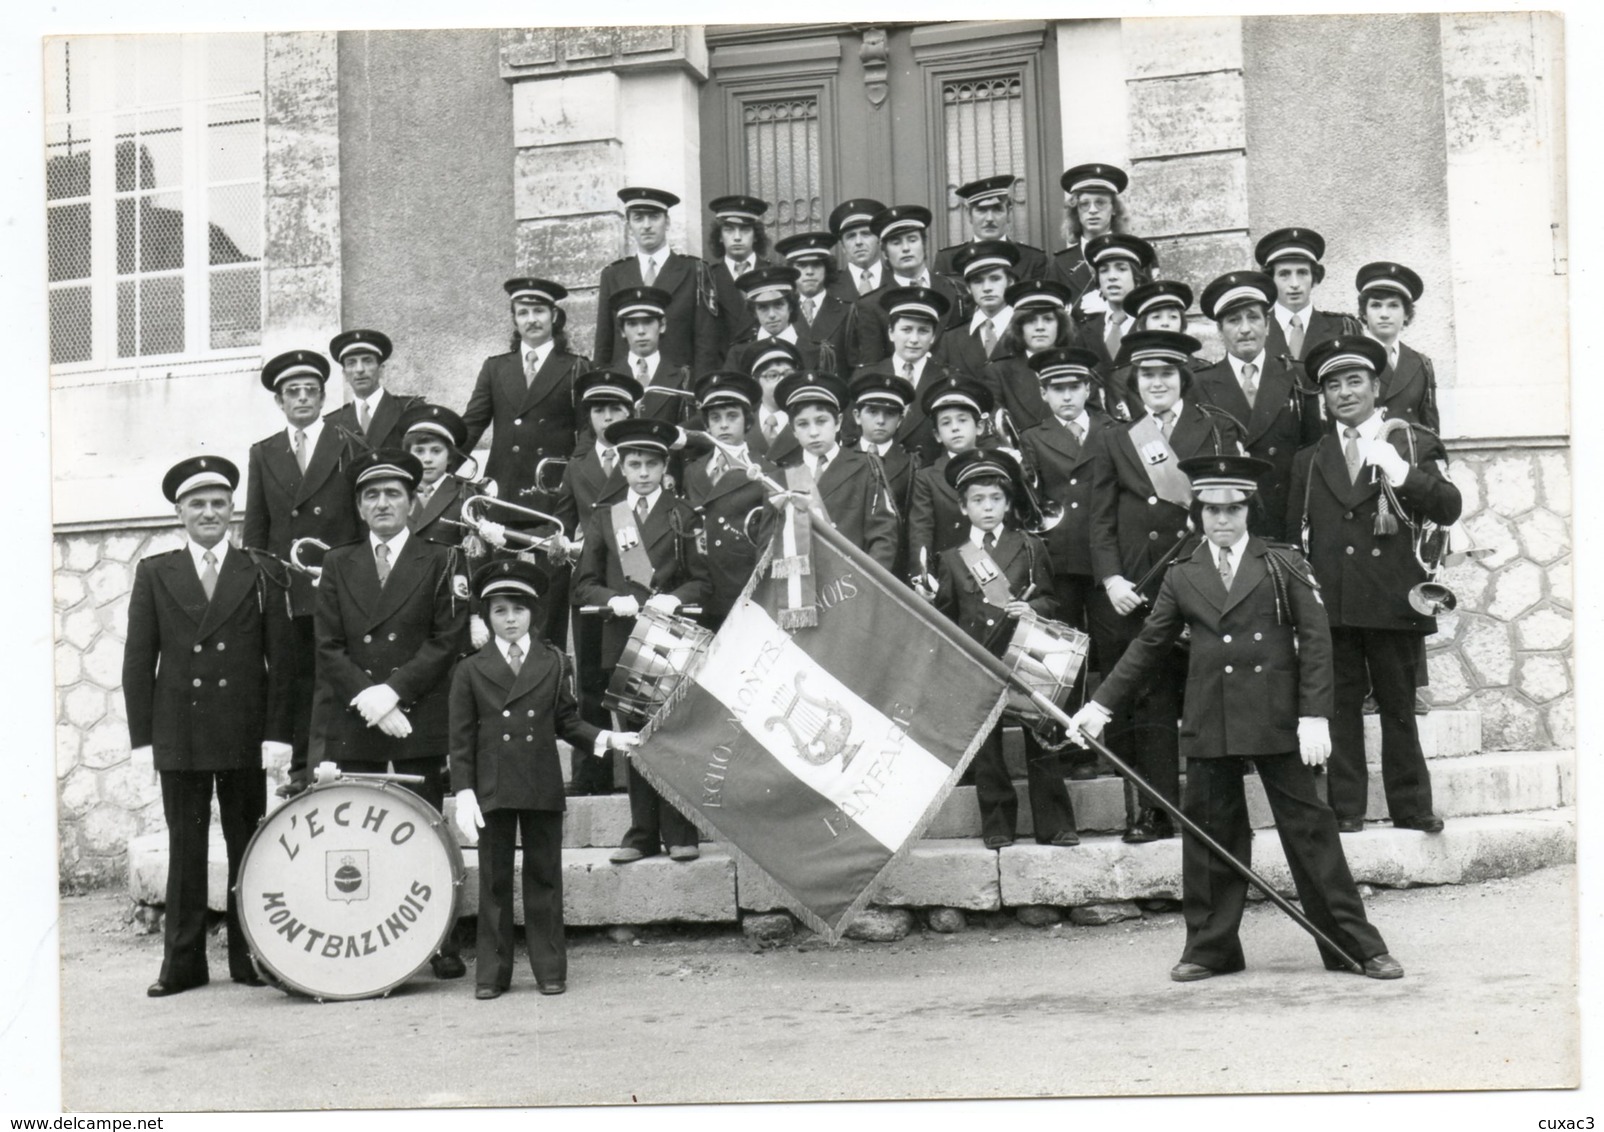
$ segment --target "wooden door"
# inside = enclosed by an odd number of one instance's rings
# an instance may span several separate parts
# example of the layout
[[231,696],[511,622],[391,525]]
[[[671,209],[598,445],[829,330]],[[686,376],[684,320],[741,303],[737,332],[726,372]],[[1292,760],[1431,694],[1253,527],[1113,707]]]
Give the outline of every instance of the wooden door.
[[1036,20],[1002,23],[899,25],[866,28],[835,25],[775,26],[717,26],[707,29],[711,71],[701,99],[703,192],[708,199],[729,192],[749,192],[771,202],[769,230],[775,239],[801,231],[824,229],[833,206],[852,196],[869,196],[889,204],[925,204],[936,214],[934,243],[938,248],[967,238],[961,207],[951,190],[968,180],[1004,172],[1016,174],[1014,236],[1044,248],[1056,243],[1061,153],[1053,25]]

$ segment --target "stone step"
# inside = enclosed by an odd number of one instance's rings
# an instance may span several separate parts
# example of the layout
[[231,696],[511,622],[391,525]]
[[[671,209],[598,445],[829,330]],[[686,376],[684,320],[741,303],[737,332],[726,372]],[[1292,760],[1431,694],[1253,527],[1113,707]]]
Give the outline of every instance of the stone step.
[[[1565,751],[1493,752],[1434,760],[1431,766],[1436,811],[1444,817],[1536,810],[1574,804],[1574,752]],[[570,797],[564,829],[565,848],[608,847],[619,844],[629,825],[628,799],[624,794]],[[1067,783],[1081,832],[1121,831],[1124,827],[1123,786],[1115,776]],[[980,821],[974,787],[957,787],[927,829],[926,839],[979,837]],[[1249,775],[1245,787],[1254,826],[1262,829],[1273,823],[1258,777]],[[1371,773],[1369,814],[1384,817],[1387,812],[1379,768]],[[1026,838],[1034,833],[1024,782],[1019,781],[1019,833]],[[454,800],[447,799],[447,817],[454,811]],[[1323,798],[1326,783],[1323,777],[1317,782]]]
[[[973,838],[922,841],[896,867],[877,896],[877,903],[915,907],[947,906],[979,911],[1034,904],[1070,906],[1146,898],[1179,898],[1181,847],[1178,839],[1131,846],[1112,836],[1091,836],[1075,848],[1050,848],[1022,842],[997,853]],[[1358,881],[1389,887],[1465,883],[1518,874],[1575,859],[1575,809],[1570,808],[1454,819],[1440,835],[1428,835],[1377,824],[1341,839],[1352,870]],[[564,903],[567,922],[576,926],[668,922],[734,922],[742,909],[765,912],[781,906],[766,881],[711,845],[696,862],[677,863],[660,856],[625,866],[610,865],[605,848],[564,850]],[[166,875],[165,835],[135,837],[129,844],[129,894],[140,903],[163,904]],[[1276,889],[1291,893],[1291,881],[1277,836],[1262,830],[1255,838],[1253,865]],[[220,837],[213,838],[208,888],[211,906],[221,912],[225,903],[225,859]],[[465,850],[464,915],[477,908],[477,853]]]

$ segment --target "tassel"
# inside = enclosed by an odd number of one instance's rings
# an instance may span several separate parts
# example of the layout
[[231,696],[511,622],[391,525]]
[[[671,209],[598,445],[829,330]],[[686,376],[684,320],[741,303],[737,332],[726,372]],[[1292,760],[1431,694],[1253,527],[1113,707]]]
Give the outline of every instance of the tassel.
[[1378,537],[1397,535],[1399,527],[1398,521],[1389,503],[1390,491],[1384,489],[1378,497],[1377,504],[1377,511],[1373,527],[1373,533]]
[[803,628],[816,627],[818,622],[817,606],[806,606],[795,609],[783,608],[779,610],[778,623],[780,628],[788,630]]

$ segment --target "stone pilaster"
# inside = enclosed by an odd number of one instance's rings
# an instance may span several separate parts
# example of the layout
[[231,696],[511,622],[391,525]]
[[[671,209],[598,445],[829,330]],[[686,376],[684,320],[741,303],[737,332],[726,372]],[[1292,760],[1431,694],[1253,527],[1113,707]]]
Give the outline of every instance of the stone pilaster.
[[502,32],[501,73],[513,85],[516,253],[518,270],[562,282],[567,288],[568,335],[574,352],[590,353],[599,298],[595,289],[601,268],[627,251],[622,206],[614,194],[622,186],[639,180],[679,194],[686,203],[672,214],[670,241],[675,250],[697,254],[700,235],[699,125],[696,113],[696,89],[707,73],[707,52],[699,28],[681,26],[514,29]]

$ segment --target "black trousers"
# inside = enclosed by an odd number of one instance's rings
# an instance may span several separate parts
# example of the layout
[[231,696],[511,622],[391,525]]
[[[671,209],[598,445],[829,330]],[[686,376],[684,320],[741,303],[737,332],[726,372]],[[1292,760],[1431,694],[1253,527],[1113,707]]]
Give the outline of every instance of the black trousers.
[[525,922],[524,935],[533,973],[539,982],[565,981],[567,974],[561,863],[563,815],[560,811],[495,809],[483,813],[485,823],[479,838],[479,894],[475,984],[507,989],[513,974],[515,929],[513,896],[514,852],[520,834],[523,848],[522,892]]
[[291,771],[303,770],[310,766],[308,755],[315,689],[316,643],[313,616],[290,617],[290,636],[283,662],[287,676],[287,705],[291,728]]
[[[1188,763],[1184,812],[1242,862],[1250,865],[1253,838],[1242,778],[1251,760],[1263,784],[1304,914],[1354,958],[1363,961],[1388,951],[1378,931],[1369,923],[1343,852],[1333,812],[1317,795],[1312,772],[1295,753],[1256,757],[1191,759]],[[1183,914],[1188,930],[1182,959],[1221,972],[1239,971],[1246,965],[1238,934],[1247,896],[1247,882],[1194,836],[1183,830]],[[1342,961],[1323,944],[1317,944],[1327,968],[1342,969]]]
[[231,978],[252,978],[255,972],[238,918],[235,888],[242,855],[266,809],[266,781],[260,768],[224,771],[161,771],[160,776],[163,810],[168,829],[169,856],[165,914],[164,951],[160,980],[173,986],[192,986],[207,983],[206,936],[208,901],[207,866],[211,797],[215,785],[227,856],[226,937]]
[[[1094,579],[1087,575],[1053,574],[1054,593],[1058,606],[1058,620],[1084,632],[1090,633],[1088,626],[1088,605],[1096,585]],[[1093,640],[1068,700],[1067,709],[1071,715],[1083,705],[1088,672],[1094,669],[1100,672],[1108,671],[1100,665],[1095,644]],[[1096,753],[1087,748],[1073,745],[1064,752],[1063,762],[1069,767],[1096,766],[1098,759]]]
[[[344,773],[359,774],[382,774],[393,773],[405,775],[419,775],[424,780],[420,783],[410,783],[405,786],[443,815],[446,786],[446,770],[445,757],[409,759],[391,762],[356,760],[345,760],[338,764]],[[460,955],[460,944],[455,926],[441,944],[440,953],[443,957]]]
[[[1023,729],[1027,771],[1028,795],[1035,840],[1043,845],[1049,843],[1058,833],[1076,831],[1072,802],[1065,784],[1061,756],[1043,750],[1028,727]],[[980,747],[971,763],[981,818],[983,837],[1015,837],[1017,829],[1018,798],[1003,755],[1002,732],[1004,724],[1000,721]]]
[[[609,713],[601,706],[610,675],[600,664],[602,644],[602,618],[594,616],[580,616],[575,608],[573,615],[574,646],[577,673],[576,688],[581,717],[587,722],[603,729],[612,729]],[[600,757],[580,757],[582,752],[575,752],[572,773],[572,789],[574,794],[589,795],[612,794],[615,789],[614,753],[609,751]]]
[[1335,684],[1334,708],[1331,723],[1332,752],[1328,768],[1330,805],[1339,818],[1363,818],[1367,812],[1368,774],[1364,751],[1363,702],[1367,689],[1373,692],[1378,705],[1382,739],[1381,766],[1388,813],[1393,820],[1412,820],[1432,813],[1433,803],[1429,771],[1420,744],[1414,706],[1420,633],[1409,631],[1331,627]]
[[[1112,717],[1105,730],[1105,743],[1168,800],[1179,803],[1179,761],[1178,728],[1187,671],[1187,657],[1177,648],[1145,678],[1141,687]],[[1101,671],[1110,672],[1128,647],[1139,635],[1145,619],[1146,607],[1127,616],[1119,616],[1102,587],[1096,587],[1088,597],[1088,620]]]
[[649,856],[675,846],[695,846],[699,844],[699,833],[694,824],[656,791],[639,772],[632,761],[628,765],[628,792],[631,815],[631,825],[621,842],[623,847],[634,848]]
[[566,649],[568,641],[568,622],[570,614],[570,603],[569,599],[572,570],[569,565],[561,565],[550,572],[547,592],[541,596],[539,616],[543,634],[546,640],[560,649]]

